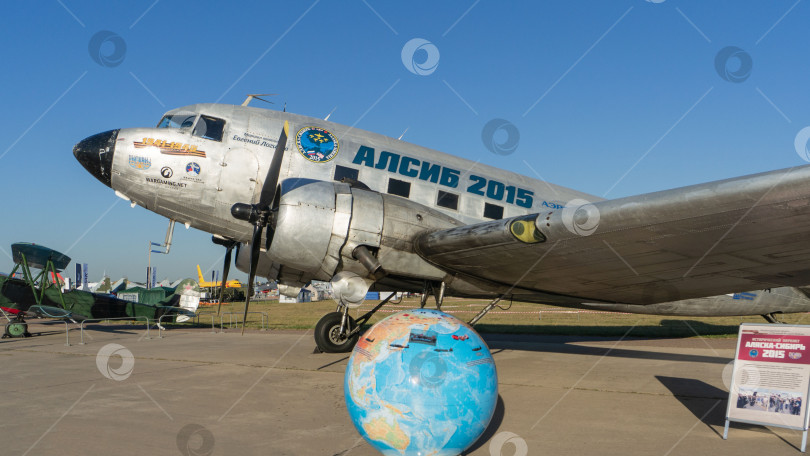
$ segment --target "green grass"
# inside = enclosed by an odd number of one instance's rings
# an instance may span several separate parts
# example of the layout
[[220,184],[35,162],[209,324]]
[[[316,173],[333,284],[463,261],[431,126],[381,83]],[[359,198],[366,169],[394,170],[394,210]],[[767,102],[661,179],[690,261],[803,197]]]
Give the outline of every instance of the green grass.
[[[536,304],[515,302],[508,310],[495,309],[482,319],[476,327],[479,332],[490,333],[567,335],[614,337],[620,336],[635,337],[685,338],[692,337],[735,337],[742,322],[764,323],[764,319],[760,316],[738,317],[682,317],[611,313],[596,313]],[[269,329],[313,329],[320,318],[325,314],[336,310],[336,304],[331,301],[307,303],[280,303],[276,301],[252,301],[250,307],[250,312],[265,312]],[[449,298],[445,300],[443,310],[467,322],[487,304],[486,300],[466,300]],[[388,304],[370,320],[372,324],[396,311],[419,307],[419,299],[407,299],[399,304]],[[222,304],[223,322],[227,326],[231,318],[234,323],[240,321],[244,307],[242,302]],[[810,324],[809,314],[789,314],[778,316],[781,322],[797,324]],[[349,314],[356,318],[375,306],[380,301],[366,301],[360,308],[351,310]],[[260,328],[262,315],[253,313],[248,315],[247,328]],[[203,315],[200,319],[200,326],[210,324],[210,315]],[[216,306],[200,308],[204,311],[216,311]],[[431,300],[427,307],[433,308]]]

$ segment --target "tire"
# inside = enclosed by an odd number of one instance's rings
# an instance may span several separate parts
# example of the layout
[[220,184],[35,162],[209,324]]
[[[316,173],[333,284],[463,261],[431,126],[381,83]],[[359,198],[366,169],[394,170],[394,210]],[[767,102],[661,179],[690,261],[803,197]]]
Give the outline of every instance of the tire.
[[17,338],[22,337],[28,337],[28,324],[21,322],[11,322],[6,325],[5,332],[5,337]]
[[[348,339],[342,340],[338,339],[338,334],[343,316],[342,312],[332,312],[323,316],[316,325],[314,335],[317,346],[321,352],[328,353],[345,353],[351,351],[359,338],[359,333]],[[351,316],[347,316],[347,332],[355,328],[355,321]]]

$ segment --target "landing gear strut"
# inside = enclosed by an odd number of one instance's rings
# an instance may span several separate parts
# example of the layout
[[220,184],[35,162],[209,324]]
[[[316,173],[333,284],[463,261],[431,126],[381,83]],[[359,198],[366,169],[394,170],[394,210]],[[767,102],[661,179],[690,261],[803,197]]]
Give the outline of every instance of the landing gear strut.
[[348,313],[349,307],[346,305],[339,305],[338,311],[329,313],[320,319],[316,325],[314,337],[318,348],[321,352],[328,353],[343,353],[351,351],[359,338],[361,329],[377,311],[397,294],[392,292],[389,296],[368,312],[359,317],[355,321]]
[[327,314],[320,319],[316,325],[315,330],[315,339],[317,346],[321,352],[330,353],[341,353],[351,351],[359,338],[359,333],[356,333],[350,337],[349,335],[356,326],[354,319],[348,315],[348,307],[344,306],[342,312],[332,312]]
[[769,323],[775,324],[779,324],[784,323],[779,321],[778,321],[775,316],[777,314],[773,313],[768,313],[770,314],[763,314],[762,317]]
[[437,310],[441,310],[441,308],[446,290],[446,282],[441,282],[438,286],[431,282],[425,281],[422,295],[420,303],[420,308],[424,308],[426,304],[429,295],[433,294],[435,298]]
[[505,297],[502,295],[494,299],[471,320],[467,323],[471,326],[473,326],[489,312],[497,307],[503,310],[507,310],[512,307],[511,301],[509,307],[505,308],[498,305],[498,303]]

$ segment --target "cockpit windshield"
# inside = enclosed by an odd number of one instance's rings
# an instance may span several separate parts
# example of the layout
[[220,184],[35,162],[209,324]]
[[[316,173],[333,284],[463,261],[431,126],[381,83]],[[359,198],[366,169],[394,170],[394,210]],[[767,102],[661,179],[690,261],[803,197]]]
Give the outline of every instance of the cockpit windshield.
[[159,123],[157,128],[189,128],[193,126],[196,117],[196,113],[188,112],[178,112],[165,115]]
[[222,141],[225,120],[209,116],[203,114],[197,123],[192,134],[202,138],[217,141]]

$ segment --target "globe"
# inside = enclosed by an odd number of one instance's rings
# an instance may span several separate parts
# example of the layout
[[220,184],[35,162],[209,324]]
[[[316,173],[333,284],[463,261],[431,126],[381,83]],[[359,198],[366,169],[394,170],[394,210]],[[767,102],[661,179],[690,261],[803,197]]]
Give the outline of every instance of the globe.
[[459,455],[476,441],[487,427],[493,416],[498,396],[496,368],[489,349],[481,337],[467,324],[450,315],[436,310],[416,309],[393,314],[377,323],[361,336],[351,355],[345,374],[344,393],[349,414],[356,428],[363,438],[384,455]]

